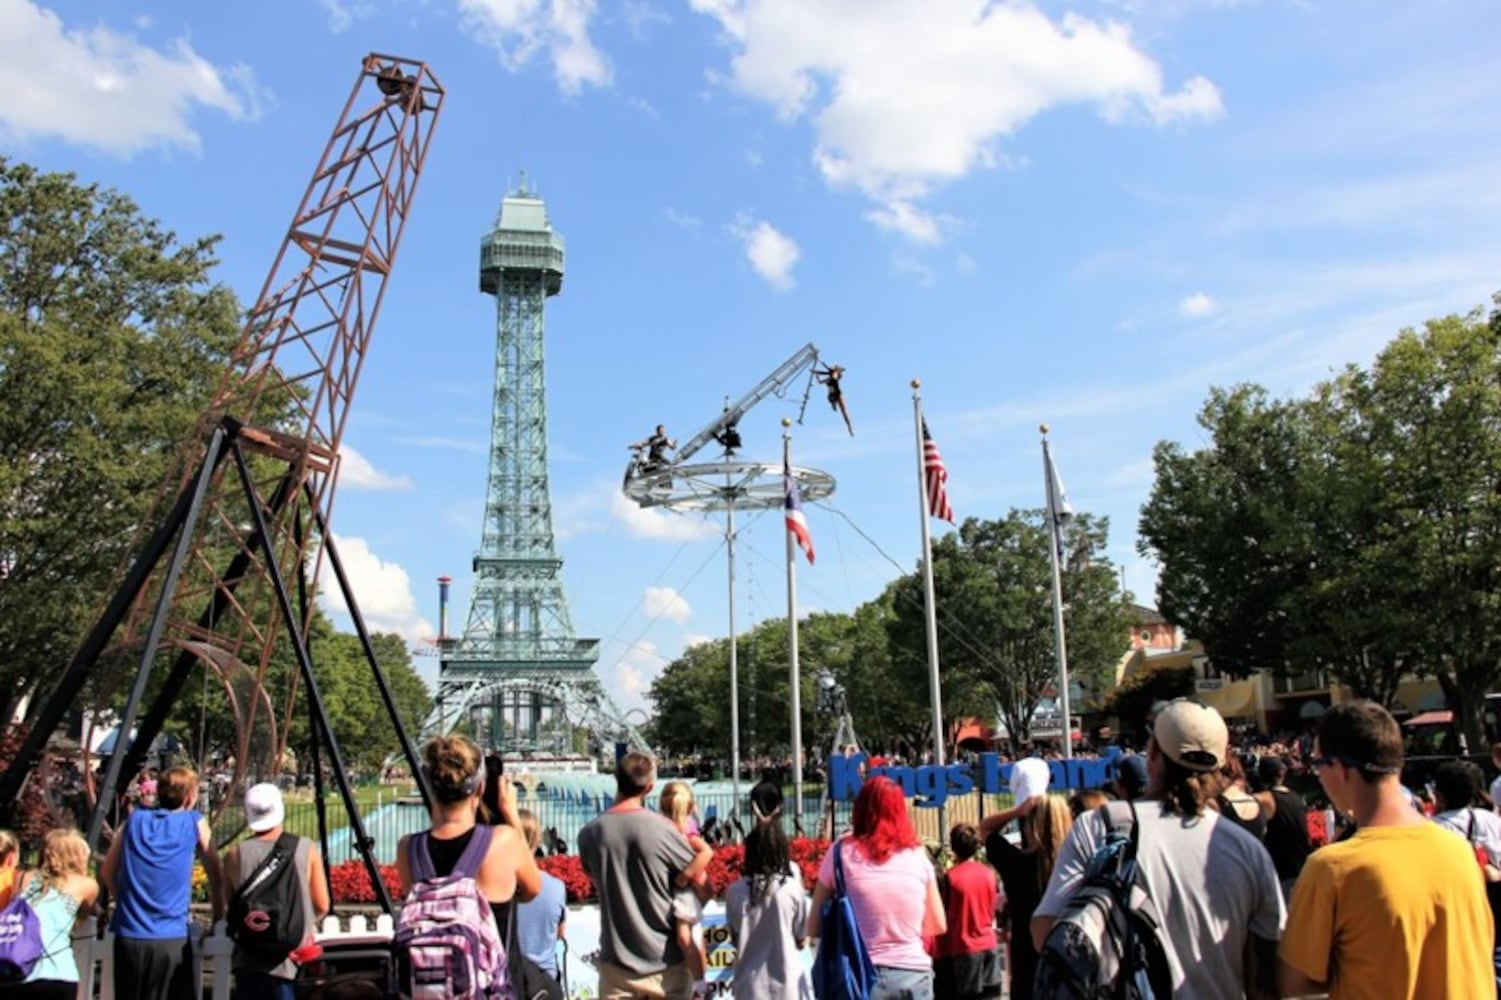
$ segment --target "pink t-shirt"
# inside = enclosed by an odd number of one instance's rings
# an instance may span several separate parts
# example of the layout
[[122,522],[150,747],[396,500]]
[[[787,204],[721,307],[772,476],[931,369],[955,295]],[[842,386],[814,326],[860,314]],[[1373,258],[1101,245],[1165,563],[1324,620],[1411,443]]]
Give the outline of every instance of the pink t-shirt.
[[[847,836],[842,839],[842,859],[845,883],[871,961],[876,966],[915,970],[931,970],[932,962],[923,945],[922,931],[928,885],[936,880],[934,870],[925,850],[920,847],[898,851],[879,865],[868,860],[852,838]],[[833,864],[834,852],[831,848],[824,856],[817,882],[832,889],[834,882]]]

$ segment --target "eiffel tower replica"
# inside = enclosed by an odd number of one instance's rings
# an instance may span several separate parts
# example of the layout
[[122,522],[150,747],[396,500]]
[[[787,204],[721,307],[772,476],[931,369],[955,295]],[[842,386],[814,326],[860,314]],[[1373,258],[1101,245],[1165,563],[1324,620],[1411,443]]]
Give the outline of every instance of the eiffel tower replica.
[[460,636],[441,637],[437,703],[426,730],[439,732],[464,727],[488,747],[525,756],[574,756],[587,748],[595,757],[614,751],[613,743],[646,750],[646,743],[604,689],[594,669],[600,640],[576,636],[560,574],[562,562],[555,547],[547,459],[544,311],[546,299],[561,292],[564,269],[564,239],[551,227],[543,200],[527,190],[524,175],[520,188],[504,198],[495,227],[481,242],[480,291],[495,296],[497,320],[496,364],[485,517],[468,618]]

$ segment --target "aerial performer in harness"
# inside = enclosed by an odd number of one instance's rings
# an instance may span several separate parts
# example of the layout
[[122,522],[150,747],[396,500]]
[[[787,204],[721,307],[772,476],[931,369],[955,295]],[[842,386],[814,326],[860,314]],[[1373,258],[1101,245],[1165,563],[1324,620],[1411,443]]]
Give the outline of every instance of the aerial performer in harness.
[[813,374],[818,383],[827,387],[827,398],[830,406],[841,414],[850,436],[854,433],[851,421],[840,384],[845,371],[840,365],[830,365],[824,368],[813,368]]
[[639,453],[643,447],[646,451],[646,457],[641,466],[645,469],[655,469],[667,464],[666,450],[676,448],[676,441],[668,438],[665,431],[665,425],[658,424],[653,434],[642,441],[634,442],[628,447]]

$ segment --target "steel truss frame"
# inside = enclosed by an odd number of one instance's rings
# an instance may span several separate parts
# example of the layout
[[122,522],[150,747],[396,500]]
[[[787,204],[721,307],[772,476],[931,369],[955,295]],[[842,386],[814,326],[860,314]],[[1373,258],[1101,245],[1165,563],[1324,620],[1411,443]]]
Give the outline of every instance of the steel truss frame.
[[[381,904],[389,911],[391,902],[377,873],[317,687],[305,637],[314,610],[310,595],[327,554],[415,777],[427,797],[414,751],[393,704],[329,530],[345,424],[445,93],[427,65],[419,61],[371,52],[365,59],[231,357],[225,375],[138,536],[138,556],[36,716],[20,751],[0,779],[0,815],[11,808],[46,743],[108,650],[142,650],[120,732],[138,731],[134,740],[118,740],[90,826],[89,843],[95,847],[121,784],[137,771],[198,662],[252,673],[257,691],[266,692],[267,669],[283,626],[298,658],[298,673],[281,700],[288,718],[295,709],[298,680],[307,689],[315,752],[324,743]],[[237,722],[236,787],[245,783],[261,697],[251,697]],[[159,653],[173,662],[137,727],[136,717]],[[286,733],[264,719],[274,736],[269,759],[279,759]],[[295,571],[299,590],[295,607],[285,582]],[[227,456],[241,488],[225,484]]]

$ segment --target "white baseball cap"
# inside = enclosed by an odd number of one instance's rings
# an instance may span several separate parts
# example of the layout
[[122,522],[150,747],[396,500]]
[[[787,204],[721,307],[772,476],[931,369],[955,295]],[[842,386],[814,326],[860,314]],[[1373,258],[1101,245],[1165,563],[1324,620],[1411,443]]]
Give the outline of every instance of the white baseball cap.
[[246,793],[245,802],[246,825],[252,832],[261,833],[282,824],[285,817],[285,809],[282,793],[276,785],[269,783],[263,783],[252,786]]
[[1046,794],[1050,783],[1051,772],[1047,762],[1038,758],[1026,758],[1016,762],[1013,766],[1010,779],[1010,787],[1015,803],[1019,804],[1033,797]]

